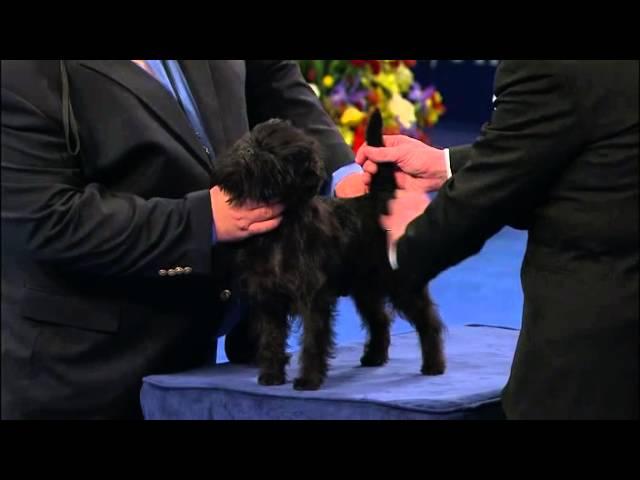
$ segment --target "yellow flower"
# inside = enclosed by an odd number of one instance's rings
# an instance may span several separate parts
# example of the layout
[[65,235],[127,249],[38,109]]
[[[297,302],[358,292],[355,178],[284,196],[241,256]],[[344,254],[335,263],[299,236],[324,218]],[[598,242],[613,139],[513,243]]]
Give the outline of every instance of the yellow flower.
[[400,64],[396,71],[396,76],[398,87],[401,92],[405,92],[409,90],[413,82],[414,78],[413,72],[403,64]]
[[388,104],[390,112],[397,118],[404,128],[409,128],[416,122],[415,109],[414,105],[409,101],[396,92],[392,97]]
[[345,126],[354,127],[362,122],[366,115],[355,107],[349,105],[344,111],[340,119],[340,123]]
[[392,94],[399,93],[400,91],[397,80],[396,75],[392,72],[381,72],[374,77],[375,81],[380,85],[386,89]]
[[348,127],[342,126],[338,126],[339,130],[342,135],[344,140],[349,146],[353,145],[354,136],[354,132],[350,129]]
[[432,110],[428,113],[427,122],[429,126],[435,125],[438,121],[440,114],[440,112],[436,110]]
[[335,80],[334,79],[331,75],[326,75],[323,79],[323,85],[327,88],[331,88],[334,84]]

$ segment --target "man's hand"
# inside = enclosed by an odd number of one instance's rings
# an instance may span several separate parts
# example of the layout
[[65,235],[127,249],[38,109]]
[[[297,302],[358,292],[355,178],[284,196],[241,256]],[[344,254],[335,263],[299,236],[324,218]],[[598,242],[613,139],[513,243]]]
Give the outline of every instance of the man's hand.
[[365,185],[370,185],[372,176],[378,171],[377,163],[391,162],[396,164],[399,170],[395,174],[396,181],[399,189],[423,192],[429,192],[437,190],[445,183],[448,177],[444,151],[427,145],[420,141],[403,135],[384,135],[385,147],[372,147],[365,144],[358,151],[356,157],[356,163],[360,164],[365,171]]
[[238,241],[256,234],[265,233],[274,229],[281,223],[283,207],[277,204],[272,205],[256,204],[247,202],[241,205],[231,205],[228,195],[216,185],[210,190],[211,202],[213,212],[217,241],[224,242]]
[[424,212],[430,202],[429,198],[424,192],[420,192],[404,190],[396,190],[394,198],[388,202],[388,215],[381,216],[380,223],[382,227],[387,233],[387,243],[389,248],[395,251],[395,248],[398,241],[404,234],[408,225],[416,218]]
[[350,198],[365,195],[368,191],[365,173],[361,172],[357,173],[352,173],[344,177],[335,187],[335,195],[339,198]]

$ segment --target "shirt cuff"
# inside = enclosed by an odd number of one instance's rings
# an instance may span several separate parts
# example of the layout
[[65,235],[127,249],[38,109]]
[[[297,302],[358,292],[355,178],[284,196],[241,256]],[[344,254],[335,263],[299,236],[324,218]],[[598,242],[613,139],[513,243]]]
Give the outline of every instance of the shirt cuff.
[[393,270],[397,270],[398,269],[397,256],[397,244],[393,244],[389,247],[388,254],[389,262]]
[[356,163],[352,163],[341,168],[335,171],[332,176],[331,189],[331,195],[335,195],[335,189],[338,183],[345,177],[350,174],[355,173],[362,173],[363,171],[362,167]]
[[447,180],[451,178],[452,176],[451,166],[450,162],[450,158],[449,149],[447,148],[445,149],[444,150],[445,161],[447,176]]

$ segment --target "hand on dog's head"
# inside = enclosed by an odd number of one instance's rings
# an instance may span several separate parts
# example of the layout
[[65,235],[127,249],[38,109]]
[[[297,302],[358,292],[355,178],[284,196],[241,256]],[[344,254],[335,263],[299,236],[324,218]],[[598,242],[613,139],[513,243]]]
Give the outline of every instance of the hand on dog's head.
[[233,203],[242,203],[248,201],[263,203],[281,203],[288,209],[306,204],[318,193],[325,178],[325,171],[319,155],[319,148],[316,142],[301,130],[282,120],[270,120],[256,126],[253,130],[245,135],[224,155],[215,162],[215,183],[229,194]]

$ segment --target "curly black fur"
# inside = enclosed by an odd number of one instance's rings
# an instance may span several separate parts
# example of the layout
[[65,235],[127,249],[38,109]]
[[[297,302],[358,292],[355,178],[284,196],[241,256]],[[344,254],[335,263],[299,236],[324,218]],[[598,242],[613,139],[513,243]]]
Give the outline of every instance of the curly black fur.
[[[417,329],[422,349],[422,374],[441,375],[446,367],[441,341],[443,327],[425,286],[407,284],[391,268],[387,259],[386,234],[379,226],[378,219],[395,187],[393,174],[384,169],[375,177],[370,194],[352,199],[329,199],[317,195],[326,177],[315,141],[300,130],[283,121],[272,120],[257,126],[216,162],[216,183],[229,194],[234,204],[249,201],[283,203],[286,208],[281,225],[275,230],[226,247],[231,250],[240,285],[249,300],[252,330],[258,347],[259,382],[267,386],[286,383],[285,368],[287,364],[286,344],[292,316],[302,316],[303,334],[300,371],[293,388],[305,390],[319,389],[326,377],[334,344],[333,319],[339,296],[351,296],[370,335],[360,362],[365,367],[380,366],[387,362],[390,339],[390,316],[384,308],[388,300]],[[381,123],[371,126],[368,138],[381,137]]]

